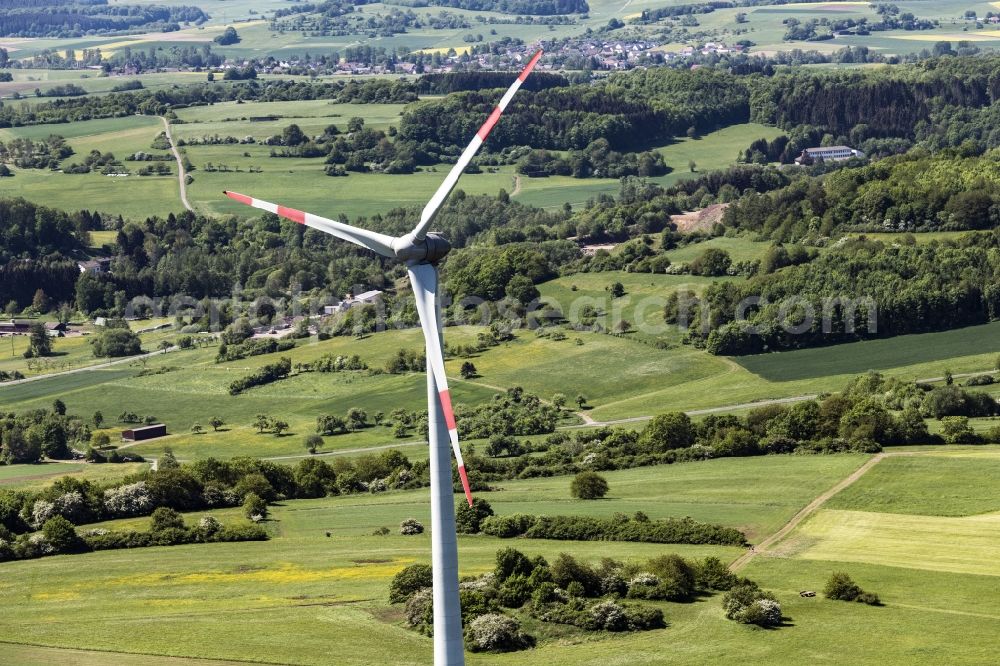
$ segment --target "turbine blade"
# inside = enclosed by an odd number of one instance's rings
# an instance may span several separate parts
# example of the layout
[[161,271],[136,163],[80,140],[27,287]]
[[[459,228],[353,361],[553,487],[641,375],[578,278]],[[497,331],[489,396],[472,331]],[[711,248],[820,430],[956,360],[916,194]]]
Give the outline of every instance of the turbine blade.
[[[432,373],[437,389],[439,402],[443,412],[450,440],[457,464],[464,491],[468,504],[472,507],[472,497],[467,473],[459,444],[457,426],[446,376],[441,341],[441,329],[437,299],[438,273],[436,267],[429,264],[419,264],[408,267],[409,275],[424,336],[426,341],[427,371]],[[429,404],[429,410],[434,408]]]
[[353,243],[371,250],[383,256],[394,258],[396,253],[392,250],[393,237],[355,227],[326,218],[233,192],[225,191],[226,196],[236,201],[277,215]]
[[543,52],[538,50],[518,77],[513,83],[457,161],[442,184],[425,207],[422,213],[420,221],[413,231],[414,238],[419,242],[424,239],[430,226],[447,197],[455,187],[462,174],[485,141],[518,90],[530,74],[541,57]]

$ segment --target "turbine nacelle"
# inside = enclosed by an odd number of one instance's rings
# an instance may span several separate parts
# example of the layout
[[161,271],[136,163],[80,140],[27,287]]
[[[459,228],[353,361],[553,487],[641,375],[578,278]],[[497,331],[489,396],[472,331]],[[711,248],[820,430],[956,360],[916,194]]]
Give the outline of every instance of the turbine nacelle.
[[409,266],[426,263],[436,266],[450,251],[452,247],[448,240],[438,233],[433,232],[427,233],[423,240],[418,240],[413,232],[394,239],[391,245],[396,260]]

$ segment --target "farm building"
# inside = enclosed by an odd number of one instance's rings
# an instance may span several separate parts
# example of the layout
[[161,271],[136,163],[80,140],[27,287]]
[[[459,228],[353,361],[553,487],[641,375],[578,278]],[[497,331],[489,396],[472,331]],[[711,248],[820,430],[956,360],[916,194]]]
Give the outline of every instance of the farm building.
[[165,424],[154,424],[146,426],[122,431],[122,439],[129,441],[141,441],[161,437],[167,435],[167,429]]
[[18,334],[26,334],[30,332],[30,329],[33,322],[29,320],[13,320],[0,322],[0,333],[9,335]]

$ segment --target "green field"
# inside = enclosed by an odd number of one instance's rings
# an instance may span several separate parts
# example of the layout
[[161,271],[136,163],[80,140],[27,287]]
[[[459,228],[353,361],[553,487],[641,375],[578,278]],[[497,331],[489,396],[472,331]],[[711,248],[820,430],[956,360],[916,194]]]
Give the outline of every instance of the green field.
[[0,466],[0,488],[43,488],[55,480],[66,476],[98,482],[112,481],[147,468],[149,466],[143,463],[106,465],[95,465],[80,463],[47,462],[42,464],[26,465]]
[[[427,561],[428,537],[368,536],[378,526],[394,527],[404,517],[427,520],[426,490],[379,495],[291,501],[273,508],[270,542],[190,546],[99,553],[6,564],[0,586],[8,611],[0,620],[5,635],[36,645],[213,659],[256,660],[282,642],[281,664],[322,664],[338,653],[338,663],[427,663],[431,640],[403,628],[400,610],[385,605],[387,580],[406,563]],[[724,620],[717,595],[688,604],[660,603],[670,626],[665,630],[629,635],[581,634],[569,629],[543,639],[535,650],[507,655],[469,655],[469,664],[603,664],[628,654],[628,664],[726,664],[734,653],[750,663],[799,663],[804,650],[816,661],[835,663],[843,656],[843,636],[851,636],[852,663],[987,664],[1000,606],[994,583],[996,538],[960,528],[965,520],[825,510],[806,522],[779,550],[756,558],[744,573],[778,594],[787,623],[775,631],[758,631]],[[767,534],[788,519],[798,508],[859,466],[862,456],[774,456],[680,464],[609,473],[610,498],[587,503],[567,499],[567,478],[504,482],[502,490],[484,494],[499,514],[521,511],[602,515],[643,510],[653,517],[688,515]],[[606,556],[636,560],[666,552],[731,559],[741,552],[734,548],[525,540],[513,544],[525,552],[550,557],[563,550],[590,561]],[[864,588],[878,592],[886,605],[880,608],[797,596],[800,590],[819,590],[834,570],[847,570]],[[461,574],[478,574],[491,568],[494,550],[510,543],[484,536],[460,536]],[[13,664],[62,657],[66,663],[93,663],[74,654],[20,645],[3,649]],[[873,548],[866,551],[843,539],[861,528]],[[146,518],[105,524],[108,528],[144,527]],[[74,623],[44,621],[56,612],[73,614]],[[234,509],[214,513],[224,521],[238,520]],[[858,524],[855,515],[879,516],[878,521]],[[133,659],[94,653],[120,664]]]
[[[5,635],[36,644],[223,659],[256,659],[272,652],[277,636],[301,635],[282,652],[279,662],[301,664],[327,663],[329,653],[343,654],[343,663],[423,663],[430,653],[430,639],[401,628],[398,611],[385,606],[387,579],[406,563],[428,560],[428,537],[369,536],[375,527],[396,525],[407,516],[427,521],[426,491],[409,492],[289,502],[274,509],[271,541],[263,543],[220,544],[99,553],[7,564],[0,585],[8,610],[0,621]],[[644,502],[650,485],[658,486],[671,502],[649,501],[644,508],[653,517],[691,515],[764,530],[784,521],[811,496],[860,464],[861,457],[804,457],[680,464],[610,474],[612,498],[593,503],[569,502],[565,479],[505,482],[503,490],[486,495],[500,514],[523,510],[601,513],[635,510]],[[662,659],[662,642],[693,628],[708,614],[712,631],[735,641],[755,640],[743,627],[722,620],[717,598],[705,598],[694,604],[663,604],[671,625],[667,630],[642,636],[583,636],[572,632],[531,652],[503,657],[471,657],[470,663],[536,663],[539,658],[559,659],[558,663],[575,663],[585,648],[588,660],[626,648],[641,653],[655,649]],[[738,548],[531,541],[516,544],[526,552],[551,557],[564,550],[593,561],[602,556],[639,559],[669,551],[691,556],[714,554],[729,560],[741,552]],[[491,569],[494,551],[507,542],[484,536],[460,537],[462,574],[475,574]],[[43,622],[56,608],[79,619],[76,623]],[[225,521],[236,519],[231,511],[215,513]],[[381,637],[376,646],[365,638],[375,633]],[[752,486],[760,490],[748,496],[742,490]]]
[[[323,158],[273,158],[262,141],[295,122],[308,135],[319,135],[331,123],[344,130],[351,117],[363,117],[367,126],[382,130],[398,125],[405,105],[391,104],[338,104],[323,100],[285,102],[223,103],[177,110],[179,121],[171,127],[175,141],[188,143],[212,136],[255,137],[257,144],[189,145],[180,148],[194,166],[193,183],[187,187],[189,201],[200,213],[252,215],[245,207],[221,196],[221,190],[233,190],[338,219],[351,219],[385,212],[395,207],[423,205],[432,195],[450,169],[448,163],[424,168],[411,175],[364,174],[354,173],[343,179],[325,176]],[[14,169],[15,177],[0,181],[0,195],[17,196],[70,210],[85,208],[140,218],[182,211],[174,161],[167,161],[174,175],[118,178],[94,173],[75,175],[36,169]],[[41,139],[55,133],[66,138],[75,152],[61,166],[82,162],[89,150],[112,151],[119,160],[135,152],[164,153],[150,149],[154,137],[162,131],[162,121],[155,117],[137,116],[0,130],[0,141],[21,137]],[[566,202],[578,208],[601,195],[615,195],[621,186],[617,179],[578,179],[560,176],[544,178],[517,177],[514,166],[504,166],[495,172],[464,176],[460,186],[466,193],[494,195],[503,188],[522,203],[547,208],[561,208]],[[773,138],[781,131],[761,125],[749,124],[728,127],[696,139],[683,138],[660,150],[673,172],[651,180],[665,186],[692,176],[687,167],[689,159],[696,159],[699,171],[723,168],[734,163],[738,152],[760,137]],[[249,121],[249,117],[278,116],[278,121]],[[206,166],[225,167],[226,171],[207,171]],[[141,165],[125,162],[132,171]],[[250,173],[251,167],[262,172]]]
[[832,509],[945,517],[963,517],[1000,511],[1000,499],[994,490],[1000,485],[1000,459],[992,446],[962,454],[952,453],[906,457],[891,457],[881,462],[856,483],[831,500],[827,506]]
[[886,370],[907,365],[937,363],[932,366],[940,370],[914,378],[943,376],[945,370],[954,367],[970,367],[959,359],[975,353],[981,360],[980,370],[992,369],[994,360],[987,357],[1000,351],[1000,326],[993,323],[936,333],[918,334],[825,347],[735,358],[739,364],[751,372],[773,381],[786,381],[806,379],[835,373],[860,373],[869,370]]
[[[716,408],[763,400],[814,394],[841,388],[853,375],[874,368],[908,380],[941,377],[948,368],[957,373],[990,370],[997,355],[982,343],[987,334],[995,336],[1000,324],[991,324],[978,330],[966,329],[758,357],[736,358],[718,357],[679,343],[677,331],[632,334],[622,337],[568,330],[566,340],[553,340],[524,329],[514,340],[472,358],[481,377],[463,381],[457,372],[464,358],[447,361],[457,403],[478,404],[499,390],[517,385],[546,399],[557,393],[587,396],[590,417],[598,421],[655,415],[666,411]],[[48,378],[0,389],[5,407],[16,410],[47,407],[59,396],[71,412],[87,416],[100,409],[109,420],[126,410],[157,417],[168,425],[170,437],[134,446],[137,452],[156,457],[167,444],[182,458],[246,455],[276,456],[305,455],[302,438],[313,431],[318,413],[342,414],[352,407],[388,413],[398,407],[422,411],[424,394],[422,374],[369,376],[363,373],[304,373],[235,397],[228,394],[228,383],[275,359],[266,355],[232,363],[214,364],[215,349],[205,348],[152,355],[144,364],[149,371],[167,367],[168,372],[138,378],[141,367],[135,364]],[[383,331],[359,341],[342,337],[323,342],[306,341],[287,354],[294,363],[310,361],[324,354],[358,354],[372,368],[382,367],[397,350],[423,347],[417,329]],[[543,293],[561,299],[579,295],[599,304],[612,274],[576,274],[544,286]],[[677,276],[647,276],[623,274],[633,299],[630,307],[637,308],[684,284],[704,284]],[[325,452],[392,444],[396,441],[388,427],[373,427],[355,433],[327,438]],[[289,422],[291,435],[258,435],[251,424],[260,412]],[[449,344],[470,344],[480,329],[452,327],[445,332]],[[194,422],[204,425],[216,415],[228,423],[226,430],[193,436],[189,431]],[[670,348],[662,350],[643,342],[644,336],[666,339]],[[783,358],[805,356],[809,373]],[[647,319],[654,323],[661,306],[647,308]],[[948,357],[941,354],[948,340],[955,341]],[[574,307],[571,299],[564,307],[568,314]],[[868,353],[873,345],[888,351]],[[578,283],[577,293],[568,288]],[[766,357],[773,365],[760,363]]]

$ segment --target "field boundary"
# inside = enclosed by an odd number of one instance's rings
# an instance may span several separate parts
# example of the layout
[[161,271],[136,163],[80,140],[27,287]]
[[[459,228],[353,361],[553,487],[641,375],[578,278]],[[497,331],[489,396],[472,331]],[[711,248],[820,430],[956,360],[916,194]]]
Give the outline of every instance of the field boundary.
[[80,652],[97,656],[108,655],[115,655],[133,657],[144,659],[152,658],[166,662],[173,662],[178,664],[189,663],[223,666],[242,664],[260,664],[266,666],[282,666],[282,662],[275,662],[251,660],[218,659],[209,657],[201,657],[179,656],[157,653],[118,651],[73,647],[52,646],[26,642],[0,640],[0,645],[10,645],[34,648],[53,652],[66,653]]
[[754,546],[730,564],[729,569],[734,572],[738,572],[753,560],[755,556],[762,553],[785,537],[793,530],[806,518],[812,514],[830,499],[841,491],[854,483],[873,467],[891,454],[879,453],[868,460],[848,476],[814,499],[796,514],[783,526],[777,531]]

